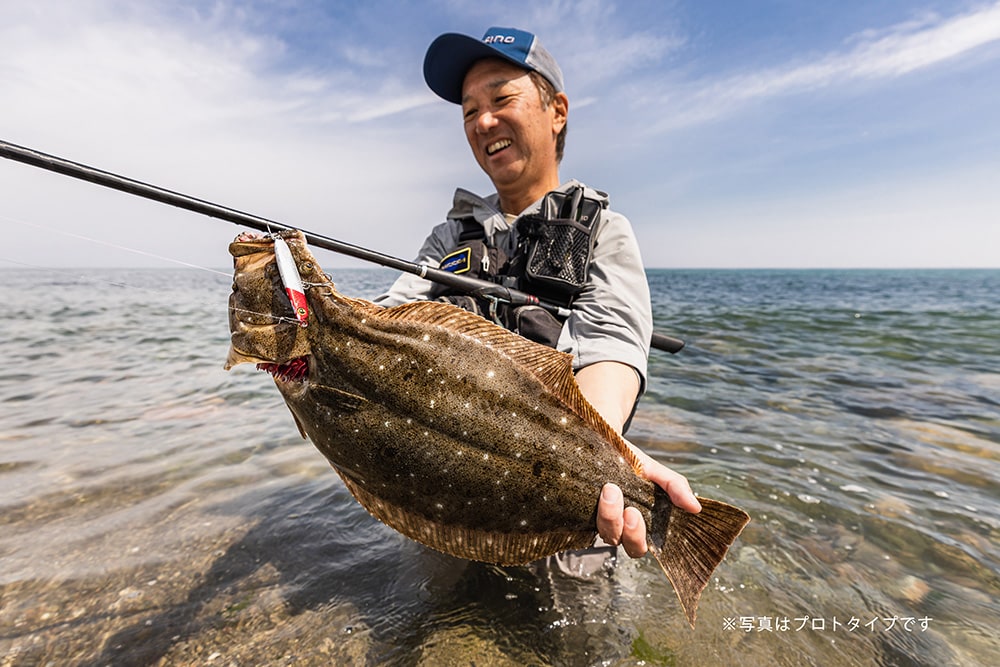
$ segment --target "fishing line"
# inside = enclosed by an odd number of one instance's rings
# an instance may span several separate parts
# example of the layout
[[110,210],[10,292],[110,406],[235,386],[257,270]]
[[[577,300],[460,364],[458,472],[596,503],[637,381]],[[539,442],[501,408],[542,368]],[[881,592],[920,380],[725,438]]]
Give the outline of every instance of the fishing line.
[[295,318],[277,315],[270,313],[260,312],[239,308],[229,307],[229,311],[242,314],[249,314],[271,319],[272,320],[279,323],[288,323],[299,324],[299,321]]
[[74,273],[72,269],[61,268],[35,264],[0,256],[0,262],[4,262],[36,270],[41,270],[54,273],[73,283],[99,283],[121,288],[131,289],[156,293],[165,293],[167,289],[161,288],[145,287],[106,279],[95,276],[90,276]]
[[231,274],[174,258],[171,258],[146,251],[102,240],[36,223],[11,218],[0,214],[0,219],[16,224],[58,234],[69,237],[89,242],[155,259],[227,277]]
[[[0,213],[0,220],[97,244],[168,262],[230,278],[231,274],[181,260],[106,241],[28,221],[15,219]],[[87,276],[72,272],[71,270],[35,264],[0,256],[0,261],[29,268],[54,272],[76,282],[105,284],[117,287],[160,293],[166,293],[169,289],[146,287],[108,280],[95,276]],[[270,313],[230,307],[229,310],[241,314],[247,314],[268,319],[277,323],[298,323],[297,319]],[[332,279],[327,275],[327,282],[321,283],[303,282],[306,287],[334,287]]]
[[[167,293],[169,289],[161,287],[147,287],[109,280],[94,276],[81,275],[70,270],[35,264],[0,256],[0,262],[3,262],[32,269],[53,272],[72,282],[79,283],[99,283],[121,288],[158,293]],[[269,319],[278,322],[298,323],[297,319],[266,312],[261,312],[238,308],[229,307],[230,311],[242,314],[247,314]],[[309,283],[308,286],[326,286],[323,284]],[[1,214],[0,218],[5,218]]]

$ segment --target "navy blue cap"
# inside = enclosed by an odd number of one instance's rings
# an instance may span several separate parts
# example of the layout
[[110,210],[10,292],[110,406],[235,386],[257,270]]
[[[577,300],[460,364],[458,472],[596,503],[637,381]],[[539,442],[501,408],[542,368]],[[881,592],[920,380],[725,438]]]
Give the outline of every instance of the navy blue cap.
[[435,39],[429,47],[424,60],[424,77],[431,90],[447,101],[460,104],[464,79],[467,72],[476,61],[486,58],[501,58],[527,70],[537,72],[552,84],[556,92],[564,92],[562,73],[556,61],[532,33],[512,28],[490,27],[481,40],[457,33],[446,33]]

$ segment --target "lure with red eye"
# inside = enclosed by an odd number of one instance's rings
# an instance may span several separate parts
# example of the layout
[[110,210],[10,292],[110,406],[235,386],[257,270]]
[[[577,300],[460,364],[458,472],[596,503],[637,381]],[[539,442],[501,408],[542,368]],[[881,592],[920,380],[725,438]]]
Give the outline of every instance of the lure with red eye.
[[294,311],[296,318],[299,322],[301,327],[306,327],[308,322],[308,306],[301,278],[287,243],[277,236],[274,241],[274,250],[279,274]]

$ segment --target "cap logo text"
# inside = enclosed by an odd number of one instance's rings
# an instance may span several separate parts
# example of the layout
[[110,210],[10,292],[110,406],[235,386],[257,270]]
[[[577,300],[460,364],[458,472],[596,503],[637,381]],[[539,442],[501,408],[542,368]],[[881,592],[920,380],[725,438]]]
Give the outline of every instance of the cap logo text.
[[487,44],[500,42],[498,43],[511,44],[516,41],[514,36],[494,35],[484,37],[483,42]]

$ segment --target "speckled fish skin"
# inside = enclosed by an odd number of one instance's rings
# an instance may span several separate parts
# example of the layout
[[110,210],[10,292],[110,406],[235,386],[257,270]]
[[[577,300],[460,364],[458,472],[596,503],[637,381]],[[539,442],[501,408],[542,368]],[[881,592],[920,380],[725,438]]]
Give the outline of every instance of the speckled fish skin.
[[573,379],[569,356],[535,344],[447,303],[421,302],[389,309],[338,294],[297,232],[284,233],[305,285],[310,311],[307,327],[298,326],[274,264],[273,240],[238,240],[229,247],[235,262],[234,289],[229,303],[232,344],[226,368],[246,362],[266,365],[300,428],[334,467],[355,497],[372,515],[410,538],[454,556],[502,564],[523,564],[560,551],[591,546],[596,536],[596,507],[602,485],[612,481],[622,488],[627,504],[638,508],[646,521],[650,549],[672,581],[692,627],[699,597],[711,573],[749,519],[742,510],[702,498],[703,510],[698,516],[674,509],[664,491],[640,476],[641,466],[627,446],[582,397]]

